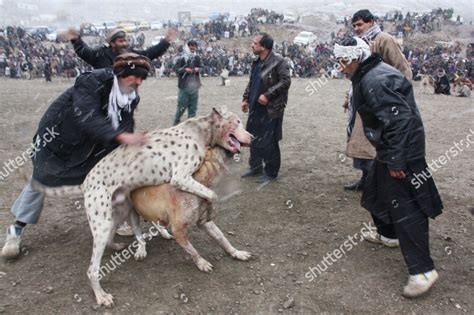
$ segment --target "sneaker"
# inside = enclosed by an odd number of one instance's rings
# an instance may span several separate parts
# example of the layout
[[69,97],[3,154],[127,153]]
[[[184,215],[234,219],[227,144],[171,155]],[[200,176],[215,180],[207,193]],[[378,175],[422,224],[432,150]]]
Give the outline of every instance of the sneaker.
[[128,221],[124,221],[116,230],[116,234],[123,236],[133,236],[134,234],[132,227],[126,222]]
[[439,276],[436,270],[434,269],[431,271],[415,275],[410,275],[408,281],[407,285],[404,287],[402,295],[407,298],[412,298],[417,297],[429,291],[433,284],[438,280]]
[[249,169],[240,176],[243,178],[248,177],[252,177],[261,175],[263,171],[262,172],[262,168],[258,168],[254,169]]
[[2,249],[2,256],[8,259],[12,259],[18,257],[20,253],[21,239],[21,234],[19,235],[16,234],[15,227],[14,225],[10,225],[7,229],[6,235],[6,239],[5,244]]
[[385,237],[381,235],[375,231],[370,231],[368,232],[363,232],[362,235],[364,239],[370,242],[375,243],[382,244],[385,246],[393,248],[395,247],[399,247],[399,240],[397,239],[393,239]]

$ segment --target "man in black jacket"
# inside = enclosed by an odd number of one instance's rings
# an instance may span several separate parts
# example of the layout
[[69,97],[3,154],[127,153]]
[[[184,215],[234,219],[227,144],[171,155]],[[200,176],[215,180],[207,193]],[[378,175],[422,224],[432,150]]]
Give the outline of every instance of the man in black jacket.
[[415,101],[412,84],[398,70],[383,62],[380,54],[374,54],[369,57],[364,57],[360,39],[352,38],[334,46],[334,54],[340,61],[343,66],[343,72],[352,80],[354,109],[360,114],[367,139],[373,144],[377,152],[375,164],[368,176],[361,202],[362,206],[370,211],[379,234],[392,239],[398,239],[410,276],[403,292],[404,297],[416,297],[428,291],[438,278],[429,249],[429,217],[434,218],[441,213],[443,205],[432,176],[422,183],[413,184],[416,175],[429,170],[425,158],[425,138],[422,120]]
[[129,49],[126,33],[124,30],[118,28],[111,31],[107,37],[108,46],[104,46],[97,48],[90,48],[82,39],[78,31],[74,29],[70,29],[65,33],[60,35],[61,40],[66,41],[71,41],[78,56],[93,67],[95,69],[109,68],[112,67],[113,61],[118,55],[128,52],[131,52],[148,57],[151,60],[159,57],[165,53],[169,47],[171,42],[175,39],[177,32],[175,29],[169,29],[164,38],[156,45],[144,50]]
[[177,109],[173,125],[177,125],[180,121],[181,117],[187,109],[188,111],[188,118],[196,117],[199,93],[199,88],[201,87],[200,74],[202,66],[201,58],[197,53],[198,43],[194,40],[189,40],[187,44],[190,53],[184,52],[183,54],[176,62],[175,66],[178,78],[178,92]]
[[[132,53],[120,55],[115,59],[112,70],[108,68],[85,73],[79,76],[74,85],[57,98],[49,107],[40,122],[30,150],[33,164],[33,179],[47,186],[80,185],[90,170],[105,156],[121,144],[139,145],[146,143],[147,137],[141,133],[134,133],[134,111],[140,100],[136,90],[146,78],[150,68],[149,58]],[[3,257],[12,258],[19,255],[21,237],[25,224],[34,224],[38,222],[43,206],[44,194],[34,190],[29,182],[18,197],[11,209],[17,221],[7,229],[7,239],[2,251]]]
[[254,37],[252,48],[254,54],[259,57],[252,64],[250,79],[243,96],[242,107],[242,112],[249,112],[247,124],[247,130],[256,137],[251,142],[249,163],[250,169],[244,173],[241,177],[256,176],[260,175],[257,180],[260,183],[265,183],[277,178],[281,163],[281,158],[279,142],[282,138],[282,126],[284,111],[288,98],[288,93],[291,83],[289,68],[288,64],[282,56],[273,53],[273,40],[270,35],[263,33]]

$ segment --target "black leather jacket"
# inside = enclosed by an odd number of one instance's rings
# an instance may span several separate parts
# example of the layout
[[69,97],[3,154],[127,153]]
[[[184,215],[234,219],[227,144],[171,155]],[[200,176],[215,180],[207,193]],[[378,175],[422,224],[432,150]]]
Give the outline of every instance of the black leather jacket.
[[[131,112],[122,111],[118,129],[114,129],[108,117],[108,107],[109,95],[112,89],[114,77],[112,69],[107,68],[81,74],[76,80],[75,84],[55,100],[46,111],[41,120],[36,134],[40,140],[37,146],[37,151],[33,160],[33,178],[42,183],[49,186],[72,185],[81,184],[88,173],[96,163],[119,145],[115,137],[122,132],[134,132],[134,112],[139,102],[139,96],[131,103]],[[48,134],[50,130],[54,130],[54,138],[50,141],[43,141],[44,135]]]
[[407,161],[425,158],[425,135],[422,120],[415,101],[411,82],[404,77],[398,70],[383,62],[379,54],[374,54],[359,66],[356,72],[351,79],[353,86],[353,100],[355,108],[359,113],[362,119],[365,134],[370,142],[374,145],[377,151],[377,160],[388,165],[391,170],[407,170]]
[[[282,116],[288,100],[288,93],[291,83],[291,79],[289,70],[289,66],[283,57],[277,54],[271,52],[263,62],[261,70],[264,88],[262,89],[267,92],[263,94],[268,98],[269,102],[267,106],[267,110],[270,118],[274,119]],[[250,90],[250,86],[251,82],[249,82],[243,96],[243,101],[248,101]],[[252,65],[252,72],[257,63],[257,58]]]
[[[202,64],[200,56],[196,55],[197,56],[189,56],[187,57],[183,56],[176,61],[176,71],[178,78],[178,87],[181,89],[186,89],[192,91],[196,91],[201,87],[200,74],[199,72],[194,72],[194,68],[202,68]],[[184,70],[187,68],[193,68],[193,73],[188,73]]]
[[[94,69],[111,68],[113,64],[113,60],[118,56],[112,49],[110,46],[104,46],[96,48],[92,48],[87,45],[82,39],[81,37],[76,40],[72,40],[71,42],[77,55],[86,62],[91,65]],[[131,52],[148,57],[151,61],[152,60],[159,57],[165,53],[170,45],[168,42],[163,39],[158,44],[149,48],[145,50],[141,50],[129,49],[129,52]]]

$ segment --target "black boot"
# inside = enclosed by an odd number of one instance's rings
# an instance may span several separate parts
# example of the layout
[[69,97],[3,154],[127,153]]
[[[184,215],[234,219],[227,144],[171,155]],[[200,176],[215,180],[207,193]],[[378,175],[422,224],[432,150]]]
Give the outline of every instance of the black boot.
[[365,169],[363,170],[362,171],[362,176],[357,182],[346,184],[344,187],[345,190],[356,191],[362,191],[366,182],[369,172],[369,171]]
[[365,179],[362,178],[357,181],[353,183],[350,183],[346,185],[344,185],[344,189],[346,190],[355,191],[362,191],[365,184]]
[[263,174],[263,167],[259,167],[257,168],[251,168],[249,169],[241,175],[242,178],[249,177],[259,176]]

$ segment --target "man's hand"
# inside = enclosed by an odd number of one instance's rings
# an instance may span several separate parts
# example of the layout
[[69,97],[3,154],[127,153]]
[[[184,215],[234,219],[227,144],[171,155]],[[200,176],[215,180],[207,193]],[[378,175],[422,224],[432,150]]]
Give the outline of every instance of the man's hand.
[[390,176],[395,177],[393,178],[401,179],[406,178],[406,173],[404,171],[400,170],[389,170]]
[[247,101],[244,100],[241,105],[241,108],[242,112],[247,113],[249,109],[249,105]]
[[173,42],[176,38],[178,33],[178,30],[175,28],[172,28],[168,29],[165,35],[165,36],[164,40],[168,42],[169,43]]
[[185,67],[185,72],[190,74],[193,73],[193,69],[188,67],[186,69]]
[[64,42],[65,42],[78,39],[80,35],[79,31],[73,28],[69,28],[68,30],[63,32],[59,33],[57,37],[59,41]]
[[195,67],[194,70],[195,73],[199,73],[200,72],[200,68],[199,67]]
[[119,134],[116,138],[116,140],[122,144],[139,145],[144,145],[148,143],[149,141],[149,137],[147,134],[143,133],[130,133],[127,132]]
[[258,100],[258,103],[264,106],[266,106],[268,103],[268,98],[264,95],[263,94],[261,95],[260,96]]
[[348,99],[347,97],[344,102],[342,107],[344,108],[344,112],[345,114],[348,110],[348,102],[349,104]]

